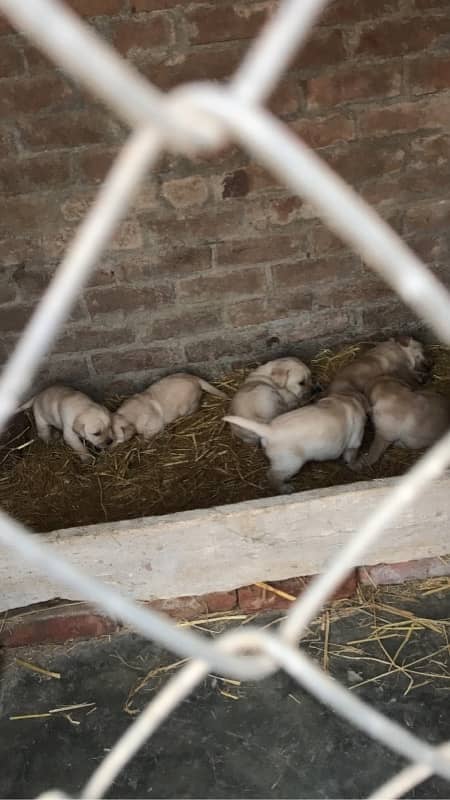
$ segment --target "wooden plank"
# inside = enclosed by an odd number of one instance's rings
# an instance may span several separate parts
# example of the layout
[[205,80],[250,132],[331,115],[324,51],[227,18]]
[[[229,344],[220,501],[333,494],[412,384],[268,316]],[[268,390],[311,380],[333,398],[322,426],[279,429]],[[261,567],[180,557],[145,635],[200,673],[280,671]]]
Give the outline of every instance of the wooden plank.
[[[366,517],[387,494],[396,479],[378,480],[178,514],[69,529],[46,534],[37,534],[60,554],[91,575],[136,599],[171,598],[232,589],[259,581],[277,580],[321,572]],[[364,558],[364,564],[391,563],[450,553],[450,473],[433,483],[429,491],[394,524]],[[55,598],[78,599],[72,592],[37,574],[31,567],[7,553],[2,553],[0,564],[0,609],[5,610]]]

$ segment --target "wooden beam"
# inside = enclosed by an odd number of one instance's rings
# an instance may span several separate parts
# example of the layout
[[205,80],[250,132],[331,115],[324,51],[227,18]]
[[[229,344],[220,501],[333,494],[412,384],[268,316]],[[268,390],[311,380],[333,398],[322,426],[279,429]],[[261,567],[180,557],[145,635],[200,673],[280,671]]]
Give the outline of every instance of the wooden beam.
[[[395,479],[382,479],[349,485],[165,516],[74,528],[38,535],[61,555],[91,575],[136,599],[145,600],[171,598],[229,590],[259,581],[277,580],[320,573],[395,483]],[[393,563],[450,553],[450,472],[433,484],[426,494],[397,521],[363,559],[364,564]],[[2,552],[0,562],[0,609],[5,610],[55,598],[81,599],[68,590],[34,571],[32,567],[8,552]]]

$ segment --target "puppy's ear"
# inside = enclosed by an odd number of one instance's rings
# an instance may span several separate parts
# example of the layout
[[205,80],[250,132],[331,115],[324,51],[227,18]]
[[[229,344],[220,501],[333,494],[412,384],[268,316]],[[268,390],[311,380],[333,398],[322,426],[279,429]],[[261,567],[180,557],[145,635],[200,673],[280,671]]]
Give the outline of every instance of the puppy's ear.
[[81,421],[80,416],[77,416],[74,421],[73,425],[73,429],[76,434],[81,438],[84,439],[85,437],[86,432],[85,428],[85,424]]
[[135,432],[135,426],[130,422],[126,418],[120,414],[116,414],[113,420],[113,432],[116,443],[121,443],[131,439]]
[[289,369],[285,366],[281,366],[279,365],[274,367],[272,371],[271,376],[273,380],[280,388],[284,388],[286,386],[289,375]]

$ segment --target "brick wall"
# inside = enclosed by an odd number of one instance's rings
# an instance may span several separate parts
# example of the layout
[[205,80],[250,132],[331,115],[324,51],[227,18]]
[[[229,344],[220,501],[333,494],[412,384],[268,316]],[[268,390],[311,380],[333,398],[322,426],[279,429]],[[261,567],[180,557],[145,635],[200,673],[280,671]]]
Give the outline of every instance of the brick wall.
[[[310,207],[278,186],[274,179],[235,146],[212,158],[187,159],[166,155],[154,175],[145,179],[138,199],[84,293],[40,377],[41,381],[57,378],[92,387],[140,385],[155,374],[187,365],[210,376],[235,363],[286,352],[309,354],[325,344],[415,327],[414,320],[387,289],[319,221]],[[272,108],[368,199],[445,281],[449,281],[450,75],[450,4],[444,0],[334,0],[272,99]],[[7,356],[125,136],[122,126],[1,20],[0,59],[0,255],[0,356]],[[195,2],[184,0],[72,0],[72,6],[163,90],[186,80],[228,77],[274,3],[255,0]]]

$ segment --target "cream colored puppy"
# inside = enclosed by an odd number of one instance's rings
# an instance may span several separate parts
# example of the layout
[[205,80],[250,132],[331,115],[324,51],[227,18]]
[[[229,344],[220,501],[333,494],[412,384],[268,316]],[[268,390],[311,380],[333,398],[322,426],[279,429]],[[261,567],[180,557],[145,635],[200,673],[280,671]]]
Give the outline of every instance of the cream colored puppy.
[[[254,370],[250,373],[232,399],[230,406],[231,414],[264,423],[268,423],[276,417],[299,406],[310,398],[312,389],[311,372],[305,364],[296,358],[281,358],[270,361]],[[232,430],[235,435],[247,442],[256,443],[259,437],[251,431],[242,429],[232,425]]]
[[401,378],[413,375],[419,380],[423,380],[429,370],[430,364],[424,353],[423,344],[410,337],[400,337],[396,340],[392,339],[377,345],[364,354],[358,357],[351,363],[339,370],[327,390],[327,394],[351,390],[362,392],[367,395],[375,379],[384,375],[395,375]]
[[65,386],[52,386],[35,395],[17,410],[21,411],[32,408],[38,436],[45,442],[49,442],[52,437],[52,428],[61,431],[65,442],[78,453],[82,461],[88,460],[90,455],[82,440],[89,442],[97,449],[104,449],[113,443],[112,416],[107,409],[91,400],[88,396],[81,392]]
[[422,449],[432,446],[446,431],[450,425],[450,403],[449,399],[431,389],[417,390],[408,382],[387,377],[383,377],[375,382],[370,391],[369,398],[372,409],[371,414],[375,430],[375,435],[367,456],[363,456],[356,466],[373,465],[393,443],[409,449]]
[[286,482],[302,469],[304,464],[310,461],[322,461],[336,459],[342,456],[349,465],[355,460],[363,438],[368,404],[364,395],[357,393],[351,394],[338,394],[323,398],[313,405],[309,405],[282,415],[276,418],[269,424],[265,424],[235,416],[227,416],[223,418],[230,423],[251,431],[261,438],[262,445],[271,465],[268,475],[269,482],[278,492],[289,493],[296,490]]
[[222,399],[226,399],[226,395],[204,380],[196,376],[185,373],[178,373],[166,377],[155,383],[146,390],[125,400],[113,416],[113,429],[116,444],[129,440],[136,434],[140,435],[148,441],[165,428],[165,426],[178,418],[194,413],[200,406],[201,396],[203,391]]

